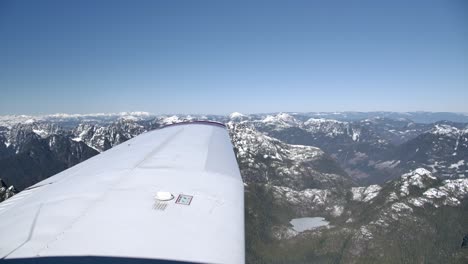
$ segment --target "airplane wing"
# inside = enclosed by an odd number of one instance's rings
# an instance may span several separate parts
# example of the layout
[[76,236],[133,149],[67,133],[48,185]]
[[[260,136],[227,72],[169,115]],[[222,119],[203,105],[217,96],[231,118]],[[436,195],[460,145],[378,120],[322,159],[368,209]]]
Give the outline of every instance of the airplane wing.
[[142,134],[107,151],[28,188],[0,204],[0,261],[7,263],[233,263],[239,264],[245,261],[243,184],[228,133],[222,124],[210,122],[193,122],[173,125]]

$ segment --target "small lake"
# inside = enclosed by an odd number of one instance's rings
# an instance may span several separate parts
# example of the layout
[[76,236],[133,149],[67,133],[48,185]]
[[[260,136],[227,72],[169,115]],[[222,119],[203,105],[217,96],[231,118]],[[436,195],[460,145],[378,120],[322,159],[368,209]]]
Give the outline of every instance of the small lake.
[[302,232],[307,230],[311,230],[317,228],[317,227],[326,226],[330,223],[324,219],[326,218],[320,217],[304,217],[302,218],[296,218],[291,220],[290,222],[293,226],[293,229],[298,232]]

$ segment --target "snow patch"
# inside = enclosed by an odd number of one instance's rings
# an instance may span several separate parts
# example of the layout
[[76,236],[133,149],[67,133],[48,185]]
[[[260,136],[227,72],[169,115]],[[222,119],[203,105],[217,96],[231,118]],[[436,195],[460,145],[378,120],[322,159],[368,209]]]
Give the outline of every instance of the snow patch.
[[163,119],[161,123],[165,125],[167,125],[176,123],[181,122],[181,121],[178,116],[174,115],[169,117],[163,118]]
[[333,207],[331,214],[336,217],[341,216],[344,210],[344,208],[345,207],[336,205],[334,206]]
[[375,198],[379,193],[382,188],[381,186],[377,185],[369,185],[371,186],[363,187],[352,187],[351,190],[353,196],[352,199],[356,201],[359,201],[368,202]]
[[408,201],[408,203],[412,204],[414,206],[419,207],[423,207],[425,203],[432,203],[431,200],[429,200],[423,197],[418,197],[416,198],[410,198]]
[[391,209],[396,212],[398,213],[403,212],[413,212],[413,209],[404,203],[400,202],[392,204]]
[[373,238],[373,235],[371,231],[365,226],[361,226],[360,229],[360,231],[359,236],[364,239],[367,240],[369,240]]
[[430,130],[430,133],[441,136],[457,136],[462,132],[457,128],[449,125],[443,124],[436,124],[435,127]]
[[389,161],[381,162],[374,165],[374,167],[381,170],[383,169],[390,168],[394,168],[400,164],[400,160],[394,161],[396,160],[391,160]]
[[40,136],[41,138],[45,138],[49,135],[45,130],[37,129],[33,129],[32,131],[36,134]]
[[229,115],[230,119],[233,119],[245,117],[245,115],[241,113],[237,112],[234,112]]
[[328,190],[314,189],[306,189],[301,191],[297,191],[287,187],[283,186],[273,186],[275,195],[286,199],[290,203],[296,205],[302,203],[311,203],[314,205],[324,205],[330,193]]
[[431,199],[435,199],[433,198],[439,199],[447,196],[448,194],[448,193],[442,190],[440,190],[436,188],[431,188],[429,189],[423,193],[424,196]]
[[459,160],[458,162],[450,165],[449,168],[452,169],[459,169],[460,166],[463,166],[465,161],[463,160]]
[[315,118],[311,118],[303,123],[305,129],[312,133],[322,133],[329,137],[335,137],[339,135],[343,135],[346,134],[352,137],[353,141],[358,141],[360,134],[360,130],[355,130],[350,127],[349,123],[345,122],[341,122],[336,120],[331,119]]
[[421,189],[426,187],[424,181],[431,180],[436,180],[436,177],[432,176],[431,172],[423,168],[419,168],[403,175],[401,176],[402,180],[402,184],[400,188],[400,194],[401,196],[405,196],[409,195],[409,186],[413,186],[417,187]]
[[360,136],[360,131],[355,131],[353,128],[352,133],[352,137],[353,141],[358,141]]
[[275,116],[269,115],[266,117],[261,121],[262,123],[273,124],[277,125],[284,128],[287,127],[299,126],[299,122],[292,116],[286,113],[280,113]]

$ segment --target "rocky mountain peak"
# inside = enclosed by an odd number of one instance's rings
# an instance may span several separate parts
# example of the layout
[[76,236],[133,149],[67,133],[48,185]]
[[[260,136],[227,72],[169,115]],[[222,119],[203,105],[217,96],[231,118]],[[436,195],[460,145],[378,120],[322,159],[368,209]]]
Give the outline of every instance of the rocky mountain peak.
[[291,115],[286,113],[280,113],[276,115],[269,115],[265,117],[262,121],[264,123],[270,125],[274,125],[279,126],[283,128],[288,127],[297,126],[301,123],[298,120]]
[[234,112],[230,114],[229,117],[231,119],[240,118],[245,117],[245,115],[239,112]]
[[452,125],[448,124],[438,123],[440,124],[435,124],[435,126],[431,129],[428,132],[435,135],[441,136],[454,137],[458,137],[467,134],[468,130],[468,127],[462,128],[458,128]]
[[312,146],[296,145],[287,144],[277,139],[272,138],[256,130],[252,124],[246,123],[239,123],[229,122],[227,126],[229,130],[231,137],[245,182],[252,182],[269,183],[280,186],[285,186],[293,189],[300,190],[311,188],[340,187],[349,185],[351,181],[347,175],[341,170],[334,160],[324,153],[321,149]]
[[401,182],[400,195],[402,196],[406,196],[410,194],[410,187],[416,187],[420,189],[424,189],[432,183],[438,179],[432,175],[432,173],[427,170],[423,168],[419,168],[407,173],[402,175],[401,178]]
[[306,130],[311,133],[317,134],[321,134],[328,137],[333,138],[342,135],[348,135],[355,141],[359,139],[359,133],[357,129],[355,134],[351,126],[348,122],[344,122],[330,119],[318,118],[313,118],[306,120],[303,125]]

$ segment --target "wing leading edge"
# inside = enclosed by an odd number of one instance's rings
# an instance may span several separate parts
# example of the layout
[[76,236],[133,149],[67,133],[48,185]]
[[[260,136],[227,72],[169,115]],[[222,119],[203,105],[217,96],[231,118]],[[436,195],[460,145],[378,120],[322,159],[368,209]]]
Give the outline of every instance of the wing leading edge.
[[[210,123],[183,123],[145,133],[39,183],[0,204],[0,258],[4,261],[14,262],[19,260],[40,261],[72,260],[78,263],[100,262],[104,261],[128,263],[141,263],[153,261],[166,261],[161,263],[245,263],[243,183],[228,134],[223,125]],[[168,201],[158,199],[161,192],[174,198]]]

